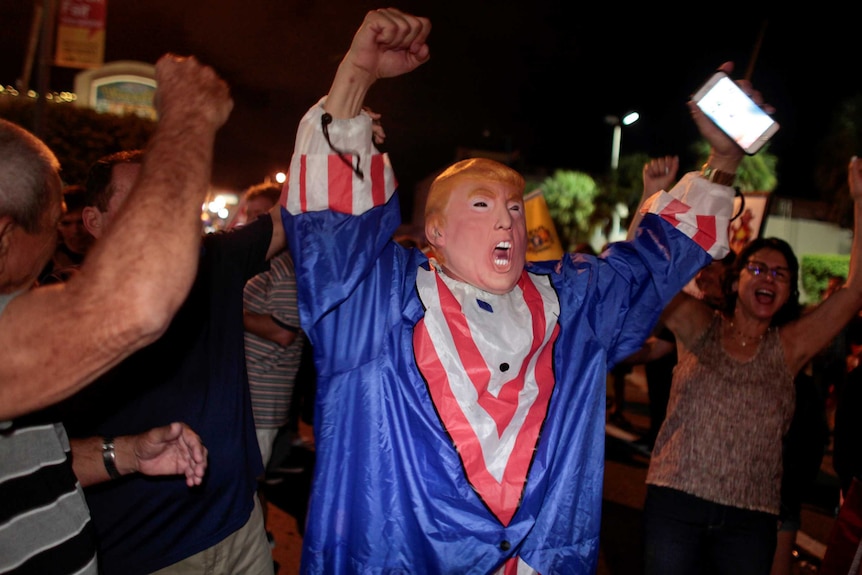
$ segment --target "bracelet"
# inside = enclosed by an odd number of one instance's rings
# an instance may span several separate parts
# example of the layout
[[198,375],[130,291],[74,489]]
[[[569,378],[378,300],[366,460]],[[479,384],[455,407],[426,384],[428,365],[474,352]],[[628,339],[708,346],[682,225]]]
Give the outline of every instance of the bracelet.
[[119,479],[121,476],[116,466],[116,456],[114,439],[110,437],[104,437],[102,444],[102,453],[104,465],[107,472],[111,479]]
[[701,169],[700,175],[709,181],[721,185],[732,186],[736,178],[736,174],[727,172],[721,171],[711,166],[706,162]]

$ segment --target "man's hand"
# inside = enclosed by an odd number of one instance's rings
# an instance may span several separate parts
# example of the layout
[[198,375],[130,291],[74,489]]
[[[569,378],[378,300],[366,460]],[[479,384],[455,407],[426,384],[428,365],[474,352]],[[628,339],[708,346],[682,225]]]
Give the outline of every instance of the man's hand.
[[[146,475],[176,475],[185,474],[188,487],[201,484],[207,465],[207,450],[200,438],[189,426],[183,423],[174,422],[169,425],[158,427],[137,435],[128,437],[137,464],[136,470]],[[118,463],[123,461],[118,454]]]
[[426,42],[431,29],[430,21],[426,18],[410,15],[393,8],[370,11],[355,34],[349,50],[340,63],[325,103],[325,109],[335,119],[347,119],[355,117],[362,107],[367,90],[379,79],[395,77],[413,70],[430,59],[430,49]]
[[193,56],[181,57],[168,53],[157,61],[155,74],[157,85],[155,103],[160,119],[176,114],[180,118],[201,117],[210,123],[213,130],[217,130],[226,122],[233,107],[233,103],[228,85],[220,78],[213,69],[202,64]]
[[429,59],[430,51],[426,41],[431,28],[430,22],[427,18],[410,15],[393,8],[369,11],[354,37],[350,48],[345,58],[352,66],[362,70],[374,79],[394,77],[412,71]]

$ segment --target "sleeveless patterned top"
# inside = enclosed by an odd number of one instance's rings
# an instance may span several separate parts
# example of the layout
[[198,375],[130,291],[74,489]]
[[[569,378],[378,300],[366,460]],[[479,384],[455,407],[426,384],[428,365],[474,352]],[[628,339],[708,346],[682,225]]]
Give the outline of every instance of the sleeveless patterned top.
[[690,349],[680,348],[665,421],[655,442],[646,483],[673,488],[715,503],[774,514],[779,514],[782,467],[782,438],[790,425],[795,405],[794,377],[788,370],[777,328],[768,330],[753,357],[746,361],[738,361],[726,353],[721,343],[724,318],[717,312],[709,327]]

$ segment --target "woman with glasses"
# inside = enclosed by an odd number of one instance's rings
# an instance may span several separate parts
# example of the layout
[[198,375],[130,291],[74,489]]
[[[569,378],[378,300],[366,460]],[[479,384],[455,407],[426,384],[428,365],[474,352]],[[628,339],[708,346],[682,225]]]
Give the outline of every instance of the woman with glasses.
[[798,284],[799,264],[790,245],[777,238],[757,238],[745,246],[725,279],[726,308],[718,311],[682,292],[667,307],[661,319],[676,335],[679,359],[675,371],[666,418],[656,440],[647,477],[647,493],[644,510],[645,572],[649,575],[688,575],[703,572],[738,575],[769,574],[776,545],[782,471],[782,439],[790,424],[795,406],[794,378],[822,347],[826,346],[862,306],[862,161],[852,158],[849,168],[850,193],[854,201],[855,227],[848,280],[844,286],[808,314],[800,315]]

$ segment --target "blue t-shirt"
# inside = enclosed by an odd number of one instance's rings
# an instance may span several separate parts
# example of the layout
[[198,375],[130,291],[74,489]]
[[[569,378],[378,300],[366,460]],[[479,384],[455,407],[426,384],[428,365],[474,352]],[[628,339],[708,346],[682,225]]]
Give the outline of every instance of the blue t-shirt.
[[[201,486],[188,488],[184,476],[150,477],[136,474],[85,489],[99,543],[101,573],[130,575],[150,573],[213,546],[247,523],[252,509],[257,477],[263,472],[251,409],[245,363],[242,315],[244,285],[249,278],[264,270],[272,232],[272,219],[263,218],[233,232],[204,236],[196,280],[189,295],[162,338],[127,359],[64,406],[72,413],[64,418],[71,436],[105,435],[116,436],[138,433],[176,421],[185,422],[198,433],[209,452],[207,473]],[[105,311],[106,321],[110,321],[110,310]],[[168,261],[164,273],[171,273]]]

